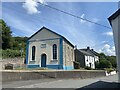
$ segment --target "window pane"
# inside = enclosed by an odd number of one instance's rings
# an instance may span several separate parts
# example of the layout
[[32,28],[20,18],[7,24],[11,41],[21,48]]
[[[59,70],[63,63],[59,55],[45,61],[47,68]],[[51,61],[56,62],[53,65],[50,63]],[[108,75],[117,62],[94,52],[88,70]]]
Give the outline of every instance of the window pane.
[[35,60],[35,46],[33,46],[32,49],[32,60]]
[[53,59],[57,59],[57,45],[55,43],[53,46]]

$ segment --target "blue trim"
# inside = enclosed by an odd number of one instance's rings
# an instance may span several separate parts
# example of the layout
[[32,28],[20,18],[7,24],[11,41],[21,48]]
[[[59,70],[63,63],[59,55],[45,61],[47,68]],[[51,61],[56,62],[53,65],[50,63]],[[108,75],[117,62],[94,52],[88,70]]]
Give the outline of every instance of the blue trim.
[[46,65],[47,68],[54,69],[60,69],[60,65]]
[[26,51],[26,64],[28,64],[28,59],[29,47],[29,42],[27,40]]
[[38,68],[40,66],[38,65],[27,65],[27,68]]
[[63,69],[63,38],[60,38],[60,62],[59,63],[60,67],[58,68]]
[[75,68],[72,66],[63,66],[63,69],[66,70],[73,70]]
[[45,39],[39,40],[41,39],[37,40],[30,40],[30,42],[39,41],[43,41],[52,40],[61,39],[59,38],[53,38],[49,39]]

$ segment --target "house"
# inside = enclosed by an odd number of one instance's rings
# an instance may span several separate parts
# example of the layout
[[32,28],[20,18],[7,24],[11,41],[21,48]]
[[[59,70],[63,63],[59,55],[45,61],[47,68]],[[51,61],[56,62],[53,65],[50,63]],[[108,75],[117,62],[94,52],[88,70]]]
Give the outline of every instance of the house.
[[26,59],[27,67],[29,68],[33,68],[44,67],[52,69],[58,69],[69,70],[73,69],[74,53],[74,48],[73,44],[70,43],[66,38],[59,34],[45,27],[42,27],[42,28],[30,37],[28,38],[27,43],[27,52]]
[[[117,64],[118,68],[118,72],[120,72],[120,8],[119,8],[116,12],[107,19],[109,20],[111,27],[112,25],[114,39],[116,52],[117,63],[118,65]],[[120,83],[120,73],[118,74],[119,80]],[[120,1],[119,4],[120,6]]]
[[94,52],[94,49],[90,49],[90,47],[87,47],[87,49],[80,49],[89,53],[93,56],[94,56],[94,58],[95,62],[99,62],[99,59],[98,54],[95,50]]
[[95,62],[99,62],[99,58],[98,55],[97,57],[98,53],[94,51],[95,50],[89,48],[88,46],[87,49],[75,49],[74,53],[75,51],[75,61],[80,63],[81,68],[82,67],[86,67],[87,66],[92,68],[95,69]]

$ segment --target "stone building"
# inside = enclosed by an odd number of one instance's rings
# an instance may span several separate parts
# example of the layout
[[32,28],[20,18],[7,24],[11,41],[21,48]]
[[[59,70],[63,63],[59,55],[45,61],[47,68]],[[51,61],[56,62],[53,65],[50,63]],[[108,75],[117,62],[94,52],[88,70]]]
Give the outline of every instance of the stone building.
[[56,33],[49,29],[45,27],[42,27],[42,28],[30,37],[28,38],[27,43],[27,52],[26,59],[27,67],[30,68],[45,67],[53,69],[60,69],[69,70],[73,69],[74,53],[74,47],[66,38],[61,35]]

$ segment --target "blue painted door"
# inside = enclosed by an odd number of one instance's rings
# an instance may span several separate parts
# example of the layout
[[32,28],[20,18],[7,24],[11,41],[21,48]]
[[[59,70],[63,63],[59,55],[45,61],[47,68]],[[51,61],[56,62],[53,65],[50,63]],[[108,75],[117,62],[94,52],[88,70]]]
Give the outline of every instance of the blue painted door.
[[47,59],[46,54],[42,54],[41,57],[41,67],[46,67],[46,57]]

